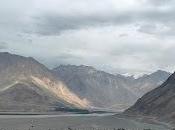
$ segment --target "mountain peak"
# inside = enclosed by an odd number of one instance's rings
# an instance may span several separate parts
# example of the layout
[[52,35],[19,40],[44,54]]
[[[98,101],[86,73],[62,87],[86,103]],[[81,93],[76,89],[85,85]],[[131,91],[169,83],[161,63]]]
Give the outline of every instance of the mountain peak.
[[[1,92],[9,92],[3,90],[11,90],[10,93],[16,93],[21,87],[26,89],[23,92],[21,88],[21,91],[18,93],[13,95],[14,97],[9,96],[9,94],[6,96],[10,98],[8,102],[16,102],[16,95],[17,95],[24,92],[24,98],[28,100],[27,92],[31,92],[30,93],[29,97],[33,95],[37,95],[38,98],[43,98],[42,94],[45,93],[44,96],[47,96],[47,98],[51,99],[51,103],[50,101],[47,102],[52,104],[53,105],[57,105],[57,102],[59,102],[65,106],[71,106],[81,108],[88,106],[88,101],[85,99],[81,99],[75,94],[69,90],[64,82],[63,82],[55,77],[49,69],[42,64],[38,62],[38,61],[31,57],[26,57],[8,53],[9,52],[4,52],[0,53],[0,97],[5,94]],[[19,105],[22,103],[18,101]],[[30,88],[32,87],[32,91],[30,91],[31,89]],[[15,88],[16,89],[11,89],[11,88]],[[49,98],[52,97],[54,98]],[[0,102],[1,104],[1,99]]]
[[171,74],[169,72],[162,70],[158,70],[155,72],[153,73],[160,73],[158,74],[163,73],[167,73]]
[[41,76],[48,75],[49,71],[44,65],[38,62],[38,61],[31,57],[26,57],[14,54],[13,54],[6,52],[1,52],[0,55],[0,72],[3,72],[4,74],[8,74],[8,73],[12,75],[36,75]]
[[161,70],[157,70],[157,71],[149,75],[149,77],[154,78],[155,77],[159,77],[164,79],[164,77],[165,77],[169,76],[168,77],[172,74],[171,73]]

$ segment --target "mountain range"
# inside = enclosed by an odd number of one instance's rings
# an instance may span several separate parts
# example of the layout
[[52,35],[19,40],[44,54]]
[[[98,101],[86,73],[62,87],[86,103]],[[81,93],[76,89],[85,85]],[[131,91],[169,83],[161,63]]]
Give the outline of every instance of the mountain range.
[[163,71],[159,70],[149,75],[144,75],[144,76],[137,79],[136,80],[133,76],[127,77],[119,74],[115,75],[107,73],[103,71],[100,71],[92,67],[88,66],[80,65],[82,66],[68,65],[62,65],[52,70],[55,75],[60,79],[65,82],[67,86],[70,90],[78,95],[82,98],[84,98],[88,100],[91,104],[91,106],[93,106],[97,108],[104,108],[118,110],[122,110],[127,108],[134,104],[138,98],[139,98],[147,92],[151,91],[153,89],[163,83],[170,75],[170,73]]
[[133,105],[137,99],[147,92],[152,90],[163,83],[170,75],[170,73],[160,70],[149,75],[145,75],[137,79],[133,77],[128,77],[118,74],[116,75],[101,71],[89,66],[62,65],[58,67],[51,70],[31,57],[25,57],[5,52],[1,52],[0,55],[0,112],[19,111],[35,111],[39,112],[44,111],[53,111],[58,110],[63,108],[92,109],[104,109],[121,110],[126,109]]

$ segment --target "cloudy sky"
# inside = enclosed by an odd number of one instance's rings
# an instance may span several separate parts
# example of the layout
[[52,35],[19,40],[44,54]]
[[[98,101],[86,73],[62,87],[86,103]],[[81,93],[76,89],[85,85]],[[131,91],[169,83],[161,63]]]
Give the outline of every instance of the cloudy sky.
[[33,56],[49,67],[55,67],[61,64],[73,64],[78,65],[82,64],[89,65],[113,73],[122,73],[137,74],[148,73],[160,69],[166,70],[171,72],[175,70],[175,36],[175,0],[0,0],[0,51],[6,51],[26,56]]

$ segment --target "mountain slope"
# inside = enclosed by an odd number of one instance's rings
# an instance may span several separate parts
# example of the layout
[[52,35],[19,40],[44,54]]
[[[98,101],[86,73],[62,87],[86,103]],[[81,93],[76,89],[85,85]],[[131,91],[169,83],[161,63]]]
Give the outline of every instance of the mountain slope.
[[150,116],[154,116],[159,118],[164,119],[171,121],[174,121],[175,117],[175,73],[168,78],[166,82],[165,82],[159,87],[153,90],[145,95],[136,102],[136,104],[124,112],[127,114],[142,115]]
[[[0,53],[0,106],[0,110],[2,111],[6,109],[2,109],[4,108],[9,108],[5,110],[9,111],[8,110],[14,111],[18,109],[15,109],[16,108],[20,108],[19,110],[36,111],[34,110],[38,111],[39,107],[31,107],[31,105],[34,106],[44,106],[44,110],[48,110],[50,106],[65,107],[71,107],[84,108],[88,107],[88,101],[84,99],[80,99],[77,95],[70,91],[64,83],[60,80],[56,79],[49,69],[48,69],[43,65],[38,62],[34,59],[29,57],[25,57],[16,55],[13,55],[9,53]],[[41,102],[39,104],[39,100],[40,98]],[[23,102],[27,103],[25,104],[25,106]],[[47,99],[49,100],[45,100],[45,98]],[[10,105],[11,107],[7,107]],[[43,108],[39,110],[43,110]],[[34,96],[35,98],[32,97]]]
[[39,88],[34,84],[18,83],[8,89],[4,90],[0,92],[0,110],[3,111],[8,111],[6,112],[13,111],[48,111],[50,110],[52,105],[57,104],[61,107],[62,106],[63,108],[64,104],[60,102],[59,104],[58,100],[55,97]]
[[82,98],[86,98],[91,104],[92,106],[97,107],[107,108],[111,108],[116,110],[125,109],[134,104],[138,98],[142,96],[145,93],[155,88],[155,84],[160,86],[162,80],[162,82],[166,80],[170,74],[166,72],[162,71],[158,71],[150,75],[146,75],[138,79],[134,79],[133,77],[127,77],[120,75],[114,75],[101,71],[99,71],[92,67],[88,66],[80,65],[82,66],[68,65],[62,65],[52,70],[54,71],[53,72],[56,76],[59,79],[63,80],[67,85],[69,89],[78,95]]

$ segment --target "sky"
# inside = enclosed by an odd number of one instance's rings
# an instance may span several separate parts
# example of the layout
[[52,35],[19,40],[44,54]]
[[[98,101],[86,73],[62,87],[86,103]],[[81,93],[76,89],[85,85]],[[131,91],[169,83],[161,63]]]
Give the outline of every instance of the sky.
[[153,72],[160,69],[172,72],[175,70],[175,57],[175,36],[175,0],[0,0],[0,51],[3,52],[5,51],[25,56],[30,56],[35,58],[50,68],[53,68],[62,64],[85,65],[93,66],[98,69],[113,73],[136,75]]

